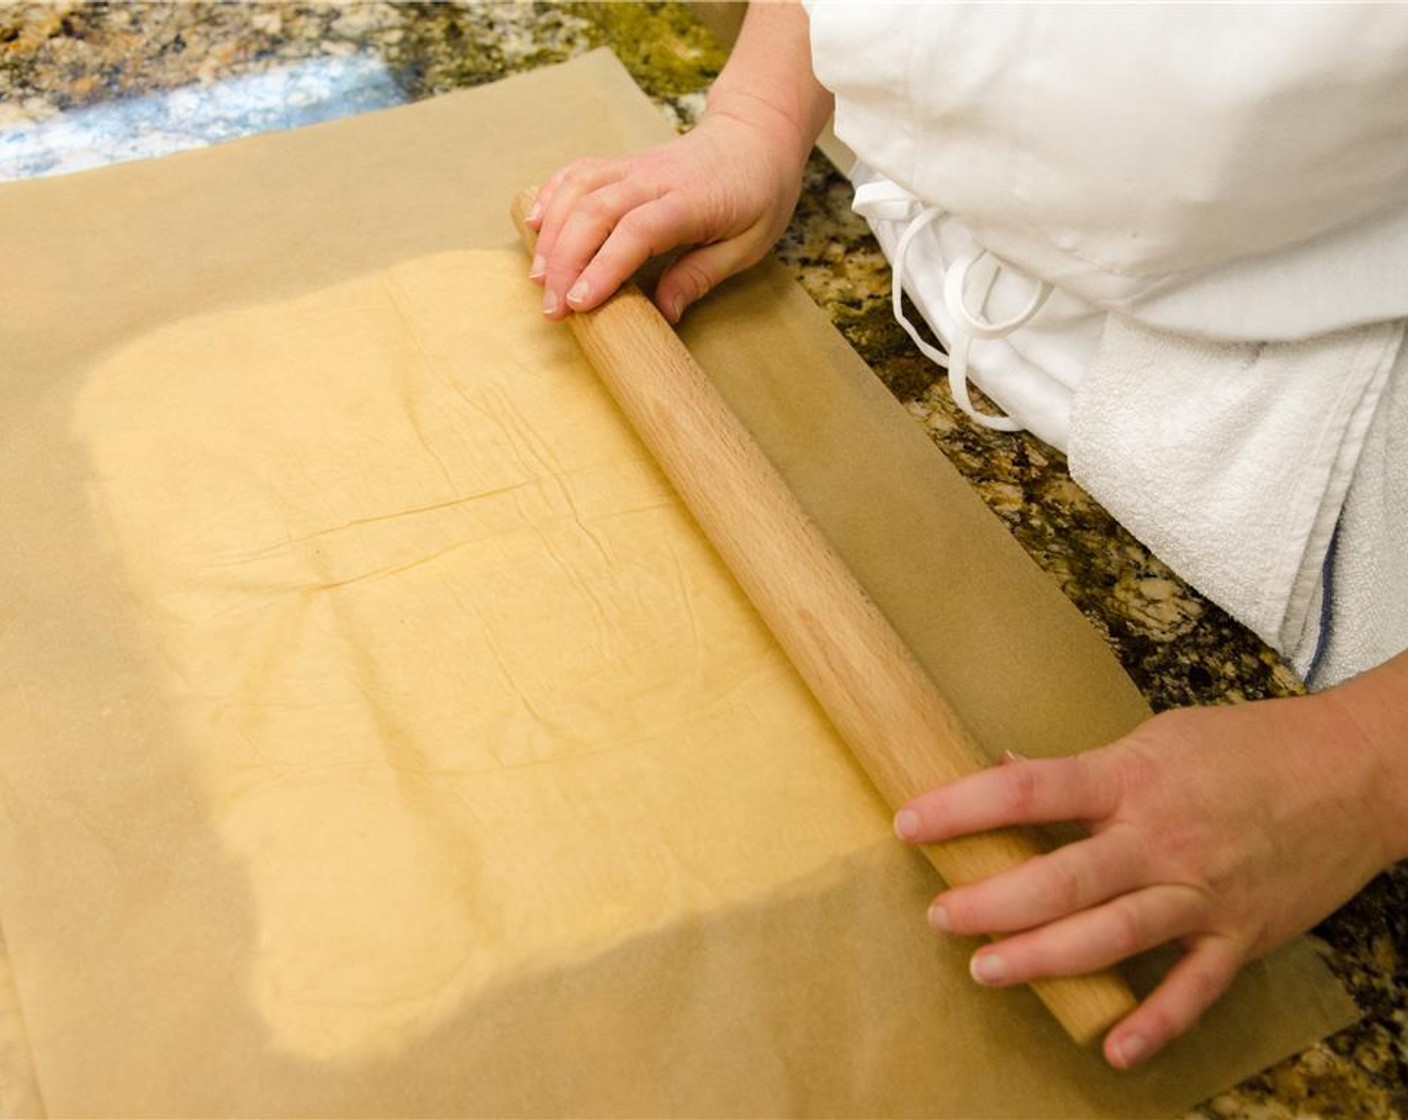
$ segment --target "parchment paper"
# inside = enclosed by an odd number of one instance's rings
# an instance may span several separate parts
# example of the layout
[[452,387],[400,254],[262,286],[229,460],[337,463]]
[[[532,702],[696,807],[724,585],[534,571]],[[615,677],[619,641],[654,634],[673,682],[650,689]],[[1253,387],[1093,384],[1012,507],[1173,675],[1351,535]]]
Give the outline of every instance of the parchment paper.
[[[428,103],[137,165],[0,188],[0,563],[0,908],[16,997],[0,1020],[0,1088],[11,1107],[60,1115],[786,1114],[1127,1116],[1172,1114],[1349,1021],[1354,1010],[1304,942],[1250,970],[1204,1025],[1143,1073],[1118,1076],[1070,1043],[1028,991],[980,992],[965,975],[969,946],[934,938],[922,921],[933,873],[888,836],[888,817],[700,542],[672,536],[688,565],[651,560],[631,533],[600,535],[602,517],[679,515],[558,330],[540,321],[505,211],[511,193],[575,155],[637,148],[670,132],[612,57],[603,53]],[[779,268],[762,266],[690,314],[685,339],[985,746],[1040,755],[1111,739],[1145,716],[1141,700],[1097,639]],[[491,634],[567,609],[650,614],[644,590],[687,571],[699,594],[664,596],[656,685],[621,696],[583,676],[611,663],[605,646],[527,659],[486,639],[468,655],[467,600],[481,616],[540,600]],[[535,712],[464,762],[458,721],[490,717],[463,678],[492,662]],[[480,496],[523,514],[529,493],[543,496],[542,547],[513,551]],[[583,735],[603,705],[656,720],[636,743]],[[477,379],[505,337],[530,354],[523,385]],[[476,460],[472,420],[493,391],[504,446]],[[513,458],[550,464],[529,481],[469,476]],[[600,425],[612,433],[600,460],[582,462],[572,432]],[[502,554],[497,567],[462,569],[460,554],[482,538]],[[670,715],[670,691],[699,687],[714,707]],[[352,711],[376,716],[343,739],[326,733]],[[241,524],[277,528],[274,540],[221,534]],[[285,799],[264,813],[245,812],[270,787]],[[711,603],[678,635],[680,604]],[[562,597],[591,564],[590,594]]]

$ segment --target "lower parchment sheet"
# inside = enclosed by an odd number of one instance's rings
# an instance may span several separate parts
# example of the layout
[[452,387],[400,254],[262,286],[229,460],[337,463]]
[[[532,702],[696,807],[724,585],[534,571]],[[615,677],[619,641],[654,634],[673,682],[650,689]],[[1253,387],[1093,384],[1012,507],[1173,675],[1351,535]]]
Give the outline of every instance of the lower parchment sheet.
[[[184,157],[0,191],[0,232],[54,228],[17,257],[25,284],[0,276],[0,390],[0,910],[16,999],[0,999],[0,1106],[8,1116],[725,1115],[1151,1116],[1172,1114],[1344,1022],[1350,1010],[1303,941],[1250,970],[1201,1028],[1140,1074],[1118,1075],[1068,1041],[1029,991],[982,992],[966,976],[971,944],[934,937],[923,916],[938,883],[925,861],[891,838],[887,813],[561,328],[543,322],[522,255],[507,245],[506,199],[539,168],[489,169],[440,139],[505,128],[546,167],[569,155],[560,134],[609,149],[664,129],[609,56],[600,55],[463,96]],[[968,685],[939,678],[989,744],[1069,749],[1138,718],[1138,703],[1090,634],[973,499],[791,283],[765,268],[721,292],[692,318],[693,346],[756,430],[796,429],[769,447],[805,501],[826,503],[852,563],[898,565],[901,602],[925,606],[914,573],[945,563],[945,624],[919,623],[926,666],[982,664]],[[425,252],[474,190],[475,250]],[[985,668],[1017,661],[1047,649],[1010,681]],[[255,221],[223,221],[237,199],[261,208]],[[962,591],[992,579],[1005,594],[965,601]],[[847,489],[873,470],[879,501]],[[404,207],[377,196],[412,181]]]

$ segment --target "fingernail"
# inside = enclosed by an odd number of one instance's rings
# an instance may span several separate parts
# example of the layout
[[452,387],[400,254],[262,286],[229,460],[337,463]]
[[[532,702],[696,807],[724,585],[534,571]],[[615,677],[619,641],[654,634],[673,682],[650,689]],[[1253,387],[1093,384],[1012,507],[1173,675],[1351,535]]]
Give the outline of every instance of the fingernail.
[[533,258],[530,268],[529,275],[530,279],[538,279],[545,273],[546,265],[545,257],[541,254],[537,254]]
[[683,302],[678,299],[667,302],[665,309],[667,320],[673,324],[678,323],[683,311]]
[[535,222],[542,216],[542,203],[535,199],[525,217],[525,221],[529,223]]
[[1127,1069],[1139,1063],[1149,1052],[1148,1041],[1141,1036],[1133,1034],[1125,1036],[1113,1045],[1115,1063],[1119,1068]]
[[947,911],[942,905],[935,903],[928,908],[927,915],[928,924],[935,930],[941,932],[952,932],[952,926]]
[[1005,964],[1001,957],[995,954],[975,954],[970,961],[970,973],[973,979],[981,984],[990,985],[999,983],[1004,979],[1006,972]]
[[551,289],[545,292],[542,304],[542,310],[545,315],[552,315],[558,310],[559,302],[557,295]]
[[583,279],[576,282],[569,290],[566,298],[569,305],[576,305],[581,303],[587,299],[590,291],[589,284]]
[[918,814],[911,809],[905,809],[898,812],[894,817],[893,824],[894,831],[897,837],[903,840],[912,840],[917,836],[921,822]]

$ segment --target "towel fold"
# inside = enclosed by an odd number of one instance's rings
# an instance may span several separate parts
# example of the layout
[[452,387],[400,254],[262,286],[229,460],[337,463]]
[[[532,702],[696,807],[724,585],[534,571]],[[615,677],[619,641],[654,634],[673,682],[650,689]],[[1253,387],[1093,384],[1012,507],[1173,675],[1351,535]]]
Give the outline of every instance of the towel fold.
[[1408,346],[1401,346],[1368,430],[1341,517],[1329,576],[1330,626],[1310,683],[1317,686],[1333,684],[1408,649]]
[[1381,608],[1380,597],[1408,577],[1408,507],[1404,493],[1408,448],[1403,426],[1388,413],[1408,412],[1408,362],[1400,358],[1405,322],[1377,323],[1302,341],[1277,343],[1218,343],[1170,335],[1112,315],[1098,353],[1075,392],[1068,450],[1072,474],[1128,528],[1190,583],[1288,657],[1302,676],[1315,671],[1314,685],[1327,685],[1377,663],[1408,644],[1408,607]]

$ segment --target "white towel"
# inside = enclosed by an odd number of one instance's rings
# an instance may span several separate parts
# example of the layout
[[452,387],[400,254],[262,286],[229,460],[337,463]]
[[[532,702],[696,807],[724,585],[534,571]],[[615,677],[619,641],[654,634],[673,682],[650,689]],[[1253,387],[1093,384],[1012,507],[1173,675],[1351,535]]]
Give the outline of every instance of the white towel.
[[[1289,658],[1303,676],[1317,669],[1315,684],[1326,684],[1372,665],[1408,644],[1408,608],[1383,611],[1373,605],[1392,580],[1401,584],[1408,564],[1404,429],[1376,416],[1404,337],[1404,321],[1379,323],[1293,343],[1214,343],[1169,334],[1111,316],[1097,356],[1075,392],[1068,455],[1073,476],[1175,571]],[[1355,481],[1357,504],[1335,537],[1360,460],[1374,467],[1374,478]],[[1406,409],[1408,362],[1398,362],[1393,408]],[[1336,652],[1320,657],[1322,617],[1338,613],[1342,621],[1326,629]],[[1326,560],[1335,545],[1327,612]],[[1371,426],[1376,435],[1372,455],[1364,455]]]

